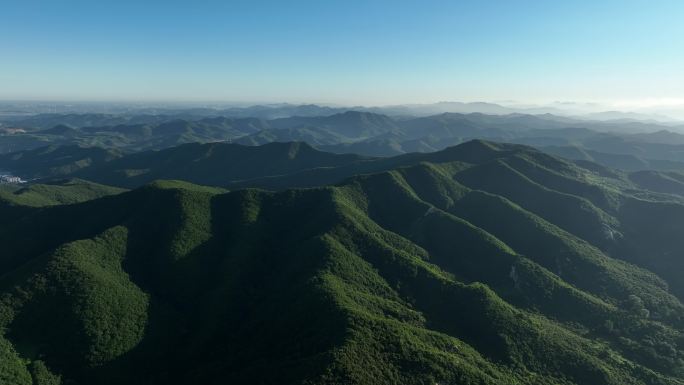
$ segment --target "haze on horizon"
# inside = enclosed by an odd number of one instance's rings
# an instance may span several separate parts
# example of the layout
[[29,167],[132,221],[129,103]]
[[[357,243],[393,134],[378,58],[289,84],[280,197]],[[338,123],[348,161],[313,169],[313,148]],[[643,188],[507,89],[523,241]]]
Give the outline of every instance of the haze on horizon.
[[109,1],[7,1],[0,16],[0,100],[154,101],[313,102],[347,105],[382,105],[447,101],[511,101],[515,104],[548,104],[557,101],[598,104],[619,109],[663,111],[684,109],[684,26],[680,21],[684,6],[680,1],[607,0],[566,2],[526,1],[522,3],[505,1],[348,1],[344,2],[212,1]]

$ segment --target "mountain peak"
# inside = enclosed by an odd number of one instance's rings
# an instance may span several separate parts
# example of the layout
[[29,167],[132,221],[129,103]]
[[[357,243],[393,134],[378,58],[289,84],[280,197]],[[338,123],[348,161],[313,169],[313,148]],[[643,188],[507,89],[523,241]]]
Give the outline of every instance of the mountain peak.
[[478,139],[474,139],[442,150],[429,155],[430,159],[437,161],[463,161],[469,163],[481,163],[492,159],[501,156],[502,146],[497,143]]

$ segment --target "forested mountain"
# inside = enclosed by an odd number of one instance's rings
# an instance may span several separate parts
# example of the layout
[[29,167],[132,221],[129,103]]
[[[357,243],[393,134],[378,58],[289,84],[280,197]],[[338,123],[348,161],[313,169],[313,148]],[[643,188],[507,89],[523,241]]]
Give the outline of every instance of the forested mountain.
[[[629,171],[664,170],[662,171],[684,170],[684,160],[678,160],[658,159],[658,155],[653,158],[645,157],[642,151],[637,148],[633,151],[628,150],[616,153],[595,151],[578,146],[539,146],[540,149],[548,153],[573,160],[595,162],[612,168],[616,168]],[[673,146],[662,146],[669,147],[675,152],[681,151]],[[662,153],[660,157],[667,157],[667,153]]]
[[102,164],[123,156],[123,152],[112,149],[105,149],[97,147],[83,147],[72,145],[59,146],[54,145],[7,154],[0,154],[0,170],[10,171],[21,176],[25,179],[34,179],[44,177],[58,177],[74,173],[81,169]]
[[158,179],[178,179],[208,185],[225,186],[259,177],[276,177],[293,174],[304,171],[319,169],[323,170],[353,164],[363,164],[373,159],[351,154],[334,154],[320,151],[302,142],[272,143],[261,146],[247,146],[225,143],[187,144],[158,151],[149,151],[132,154],[73,173],[73,176],[115,186],[137,187]]
[[684,1],[538,2],[510,1],[0,1],[0,385],[684,385],[684,42]]
[[399,130],[399,124],[386,115],[354,111],[346,112],[324,117],[292,117],[273,120],[269,121],[270,129],[266,130],[238,139],[237,143],[256,145],[277,141],[285,142],[290,141],[305,141],[311,144],[318,145],[359,141]]
[[58,205],[79,203],[110,195],[115,195],[125,191],[124,189],[99,184],[83,180],[75,179],[67,179],[63,180],[58,180],[48,183],[30,184],[26,186],[6,185],[0,184],[0,206],[25,209],[27,207],[40,207]]
[[[186,111],[168,115],[62,115],[40,115],[13,122],[13,126],[0,129],[0,154],[25,151],[49,145],[74,145],[82,147],[98,147],[128,152],[159,150],[187,143],[231,142],[254,146],[268,143],[302,141],[324,151],[386,157],[414,152],[433,152],[474,139],[480,139],[525,144],[577,160],[592,160],[607,166],[636,171],[650,169],[667,171],[680,170],[684,159],[684,128],[675,124],[622,119],[601,121],[571,118],[549,114],[536,115],[513,113],[502,115],[489,115],[481,113],[445,113],[420,117],[382,114],[382,110],[362,109],[358,111],[310,106],[278,106],[256,106],[252,109]],[[253,111],[254,116],[244,116],[245,111]],[[217,115],[221,113],[236,114],[232,117]],[[303,115],[288,115],[297,111]],[[46,128],[47,121],[55,124]]]
[[268,127],[268,123],[262,120],[254,118],[238,118],[213,117],[198,120],[170,119],[149,123],[121,124],[99,126],[73,127],[62,124],[43,130],[24,130],[27,132],[0,135],[0,154],[4,153],[24,151],[41,147],[47,144],[58,145],[77,145],[83,147],[93,147],[112,148],[128,152],[153,149],[161,149],[185,143],[227,141],[256,132]]
[[[367,157],[351,154],[338,154],[321,151],[303,142],[275,143],[259,146],[248,146],[226,143],[192,143],[157,151],[146,151],[130,154],[93,147],[65,146],[51,146],[16,153],[0,155],[0,170],[11,171],[25,179],[43,181],[58,180],[65,177],[85,179],[108,185],[130,188],[138,187],[158,179],[178,179],[200,184],[220,186],[228,188],[257,187],[272,189],[319,186],[338,182],[353,175],[387,170],[421,161],[430,161],[441,154],[454,151],[450,149],[432,153],[420,152],[391,157]],[[634,156],[602,153],[577,147],[550,147],[542,147],[553,154],[576,160],[576,164],[594,169],[598,163],[624,169],[630,172],[611,171],[623,180],[636,184],[636,188],[652,189],[659,192],[669,192],[668,187],[661,187],[662,183],[680,183],[673,175],[679,175],[684,166],[684,162],[642,159]],[[654,177],[660,182],[651,183]],[[659,172],[648,170],[671,170]],[[662,182],[663,178],[671,182]]]
[[74,204],[29,208],[0,204],[0,356],[0,384],[223,384],[227,383],[264,384],[684,384],[684,287],[679,276],[684,269],[684,197],[672,182],[684,180],[676,174],[628,174],[587,162],[582,167],[524,146],[472,141],[437,152],[376,159],[328,154],[298,143],[250,147],[234,145],[189,145],[145,154],[158,159],[119,158],[105,163],[128,162],[136,167],[148,161],[154,177],[200,175],[204,168],[225,176],[204,181],[226,187],[225,181],[242,178],[241,187],[276,187],[277,193],[249,188],[232,191],[174,181],[155,182],[130,191]]

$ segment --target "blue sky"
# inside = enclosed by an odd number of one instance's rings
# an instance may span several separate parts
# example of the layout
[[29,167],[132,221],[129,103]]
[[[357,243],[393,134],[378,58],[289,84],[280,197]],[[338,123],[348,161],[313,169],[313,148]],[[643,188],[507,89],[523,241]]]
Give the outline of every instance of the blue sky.
[[423,103],[444,100],[546,102],[557,100],[592,101],[684,100],[684,2],[678,0],[528,1],[524,0],[422,1],[171,1],[78,1],[0,0],[0,99],[174,101],[317,102],[347,104]]

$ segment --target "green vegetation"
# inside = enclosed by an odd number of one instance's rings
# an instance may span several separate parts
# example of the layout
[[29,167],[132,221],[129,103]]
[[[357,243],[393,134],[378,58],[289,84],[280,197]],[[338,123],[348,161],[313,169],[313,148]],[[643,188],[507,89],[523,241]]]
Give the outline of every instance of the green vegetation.
[[0,185],[0,205],[21,206],[28,206],[35,207],[76,203],[94,199],[105,196],[118,194],[126,190],[120,188],[108,186],[77,179],[69,179],[67,180],[56,181],[43,184],[31,184],[23,187],[8,185]]
[[102,164],[122,156],[123,154],[115,150],[107,150],[96,147],[65,146],[51,145],[35,149],[0,155],[0,170],[10,171],[17,175],[21,175],[23,179],[33,179],[47,177],[61,177],[72,174],[82,169]]
[[[253,146],[276,142],[305,142],[321,150],[336,153],[352,153],[367,156],[393,156],[415,152],[434,152],[478,138],[482,139],[531,145],[549,153],[582,162],[591,161],[610,167],[631,171],[656,170],[681,172],[684,168],[684,138],[682,127],[657,122],[626,119],[608,120],[573,119],[565,116],[520,114],[499,106],[490,112],[503,115],[489,115],[481,113],[437,113],[444,108],[417,110],[412,107],[358,109],[359,111],[313,105],[295,106],[284,105],[226,109],[202,108],[166,110],[167,115],[149,111],[150,115],[136,115],[125,112],[113,114],[91,113],[42,114],[0,118],[0,153],[14,155],[54,146],[93,148],[99,147],[120,156],[119,151],[133,152],[164,149],[188,143],[230,142]],[[97,153],[93,156],[68,161],[68,156],[41,170],[41,177],[56,175],[97,164]],[[0,154],[0,171],[19,171],[12,169],[3,169],[3,156]],[[448,109],[463,110],[452,104]]]
[[[171,175],[226,187],[231,177],[258,187],[278,186],[279,191],[198,186],[181,180],[153,182],[125,193],[76,181],[46,190],[38,185],[3,193],[16,199],[0,207],[0,382],[12,384],[395,384],[684,385],[684,293],[681,285],[684,208],[677,195],[642,190],[624,173],[575,165],[522,146],[475,141],[432,154],[412,154],[386,160],[329,155],[300,144],[275,144],[254,149],[222,145],[189,145],[159,153],[156,163],[148,165],[150,178]],[[59,200],[58,188],[71,190],[71,201]],[[140,170],[148,153],[129,165]],[[97,187],[112,193],[87,195]]]
[[[33,119],[29,118],[23,124],[27,124],[27,129],[20,133],[0,135],[0,154],[43,151],[42,147],[50,145],[60,145],[70,148],[78,147],[89,148],[97,147],[112,149],[133,151],[161,149],[186,143],[199,142],[203,143],[229,140],[249,134],[268,127],[265,121],[253,118],[238,119],[219,117],[189,120],[160,116],[147,116],[133,117],[129,120],[122,117],[78,115],[55,115],[44,117],[38,116]],[[39,131],[33,128],[46,128]],[[59,124],[51,126],[56,120]],[[0,166],[3,159],[0,155]]]
[[255,147],[224,143],[212,143],[206,144],[192,143],[164,150],[137,153],[103,164],[99,167],[92,167],[73,174],[78,177],[109,185],[115,185],[129,188],[143,185],[159,179],[175,179],[216,186],[230,186],[235,183],[247,183],[256,177],[289,175],[312,169],[329,169],[349,165],[364,165],[368,159],[352,154],[344,155],[332,154],[316,150],[306,143],[296,142],[294,143],[271,143],[263,146]]

